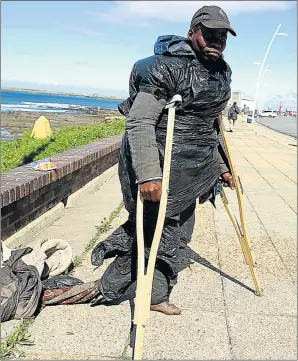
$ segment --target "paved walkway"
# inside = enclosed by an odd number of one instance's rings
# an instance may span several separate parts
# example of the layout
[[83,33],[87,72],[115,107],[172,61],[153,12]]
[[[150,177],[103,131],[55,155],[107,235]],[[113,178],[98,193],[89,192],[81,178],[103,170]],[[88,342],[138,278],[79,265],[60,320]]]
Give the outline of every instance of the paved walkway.
[[[249,124],[239,121],[233,133],[227,133],[232,147],[232,155],[245,192],[244,197],[250,235],[257,262],[260,282],[265,294],[260,298],[246,288],[253,286],[248,267],[243,260],[240,245],[219,196],[217,200],[217,209],[213,209],[210,203],[197,208],[195,229],[191,246],[198,255],[197,262],[180,274],[178,284],[172,293],[172,301],[183,309],[182,315],[173,317],[152,313],[146,333],[144,358],[149,359],[250,360],[297,360],[296,328],[297,324],[296,263],[297,207],[296,140],[270,130],[258,124]],[[29,328],[34,345],[30,347],[22,347],[28,359],[67,360],[126,359],[131,357],[131,351],[127,344],[130,324],[130,311],[127,302],[117,306],[91,308],[87,305],[61,306],[46,307]],[[99,242],[126,219],[126,212],[122,209],[112,223],[112,227],[106,234],[101,234],[96,227],[101,225],[101,221],[121,203],[120,185],[114,168],[109,181],[68,211],[66,215],[38,237],[61,237],[70,242],[76,255],[80,255],[90,241]],[[82,264],[75,269],[74,275],[86,281],[98,279],[109,262],[96,272],[90,264],[90,252],[85,255]],[[228,190],[227,195],[234,210],[238,211],[235,192]]]

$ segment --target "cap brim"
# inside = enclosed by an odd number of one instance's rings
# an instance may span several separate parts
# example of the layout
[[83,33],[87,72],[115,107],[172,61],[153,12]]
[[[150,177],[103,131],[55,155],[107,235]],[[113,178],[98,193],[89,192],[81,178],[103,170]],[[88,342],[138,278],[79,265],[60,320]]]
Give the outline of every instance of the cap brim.
[[224,21],[210,20],[204,20],[206,21],[201,21],[201,22],[205,27],[219,29],[227,29],[233,36],[237,36],[236,32],[225,22]]

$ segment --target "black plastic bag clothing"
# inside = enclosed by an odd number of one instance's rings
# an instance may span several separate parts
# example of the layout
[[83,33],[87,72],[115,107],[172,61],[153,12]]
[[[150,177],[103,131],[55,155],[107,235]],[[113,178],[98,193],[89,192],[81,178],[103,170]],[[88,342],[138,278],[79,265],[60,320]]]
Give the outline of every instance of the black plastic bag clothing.
[[34,266],[25,264],[21,259],[25,254],[29,254],[32,250],[31,247],[19,250],[13,250],[9,259],[4,263],[4,267],[1,270],[1,323],[13,319],[29,318],[34,315],[38,307],[42,290],[41,280],[36,267]]
[[43,290],[46,290],[59,289],[73,286],[83,284],[83,283],[84,282],[77,278],[67,275],[60,275],[56,276],[53,276],[49,278],[42,281],[42,286]]
[[[180,94],[182,98],[182,106],[176,110],[170,180],[170,187],[165,224],[178,217],[199,199],[200,204],[208,200],[214,204],[217,185],[220,173],[218,152],[226,159],[218,127],[218,117],[225,108],[230,96],[231,70],[222,57],[215,63],[207,67],[197,59],[187,39],[175,36],[164,36],[159,38],[155,46],[155,55],[139,61],[134,65],[130,79],[130,97],[119,106],[119,110],[123,115],[127,116],[139,92],[151,94],[158,100],[163,99],[167,101],[176,94]],[[99,266],[105,258],[113,256],[121,256],[131,251],[136,241],[135,232],[135,224],[137,189],[137,178],[131,152],[130,140],[126,131],[123,138],[119,158],[119,175],[124,203],[129,214],[133,230],[127,229],[127,224],[123,225],[106,240],[98,245],[92,252],[92,264]],[[188,246],[183,246],[181,250],[177,242],[183,243],[183,235],[178,225],[174,227],[164,227],[163,236],[158,254],[158,260],[163,260],[170,266],[173,279],[189,260],[187,254]],[[155,132],[161,170],[163,166],[168,113],[165,109],[159,117]],[[151,247],[146,246],[147,255]],[[190,241],[191,233],[188,237],[186,244]]]
[[[93,265],[100,266],[105,258],[117,256],[104,273],[99,282],[99,286],[101,293],[101,299],[98,303],[112,302],[120,299],[126,292],[127,288],[132,286],[136,279],[137,271],[137,261],[136,224],[135,219],[131,214],[128,221],[115,230],[107,239],[97,245],[92,252],[91,261]],[[195,211],[196,203],[194,203],[184,211],[177,215],[166,218],[162,233],[156,266],[156,270],[153,281],[153,288],[156,290],[152,294],[152,303],[155,304],[163,302],[165,297],[169,296],[170,291],[177,281],[177,274],[188,266],[193,263],[191,257],[192,253],[188,246],[192,236],[195,220]],[[156,225],[159,204],[145,201],[144,204],[144,230],[145,258],[148,259],[150,249]]]
[[[218,152],[222,150],[218,133],[217,119],[225,108],[230,96],[231,69],[222,58],[208,68],[197,59],[186,39],[173,36],[165,36],[159,38],[155,48],[155,55],[136,63],[132,71],[130,82],[130,98],[118,107],[121,113],[127,115],[139,91],[152,94],[158,99],[169,99],[174,95],[179,93],[182,97],[182,105],[176,112],[171,166],[170,187],[167,210],[167,215],[173,215],[185,210],[197,197],[203,203],[213,195],[213,190],[217,183],[220,173],[218,161]],[[119,162],[119,174],[126,204],[129,212],[135,210],[136,188],[136,181],[128,137],[126,132],[123,139]],[[161,115],[156,128],[156,139],[159,152],[160,167],[163,166],[168,111],[164,110]],[[156,176],[148,174],[148,178]]]
[[[134,301],[136,294],[136,258],[134,253],[126,253],[125,255],[117,257],[114,262],[110,264],[103,277],[99,282],[100,294],[96,299],[92,300],[91,306],[100,305],[104,305],[119,304],[125,301]],[[152,289],[151,302],[153,305],[168,301],[170,292],[169,287],[169,281],[166,274],[168,272],[163,272],[159,268],[160,264],[157,264],[154,274]]]

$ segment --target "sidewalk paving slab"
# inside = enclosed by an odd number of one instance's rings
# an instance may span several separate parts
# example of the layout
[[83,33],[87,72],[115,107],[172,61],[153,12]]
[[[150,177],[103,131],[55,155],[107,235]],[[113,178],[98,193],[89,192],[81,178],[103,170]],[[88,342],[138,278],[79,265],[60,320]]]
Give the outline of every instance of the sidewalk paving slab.
[[46,307],[30,328],[30,332],[34,339],[34,345],[29,347],[27,351],[31,354],[35,353],[50,352],[64,354],[77,354],[86,356],[91,355],[98,355],[102,357],[120,357],[126,344],[130,326],[130,312],[129,305],[120,307],[116,306],[110,306],[90,307],[90,305],[82,305],[68,306],[64,305],[58,306]]
[[159,360],[163,359],[170,360],[232,360],[226,321],[226,317],[224,313],[193,310],[185,310],[181,316],[168,317],[156,313],[152,313],[149,326],[146,331],[144,349],[144,359],[151,360]]
[[235,360],[297,360],[297,343],[296,336],[297,328],[296,317],[292,317],[273,315],[254,315],[234,313],[228,316],[233,354]]

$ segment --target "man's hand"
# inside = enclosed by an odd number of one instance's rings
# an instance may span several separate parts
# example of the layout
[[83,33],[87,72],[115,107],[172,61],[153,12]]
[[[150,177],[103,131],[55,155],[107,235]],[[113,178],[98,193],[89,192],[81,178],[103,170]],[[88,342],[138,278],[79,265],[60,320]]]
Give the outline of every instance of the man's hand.
[[233,190],[235,189],[235,185],[234,180],[232,176],[229,172],[222,174],[221,176],[223,180],[223,186],[225,187],[229,187]]
[[148,201],[159,202],[161,198],[162,186],[162,182],[159,180],[155,180],[157,181],[149,181],[142,184],[141,183],[140,192],[143,199]]

